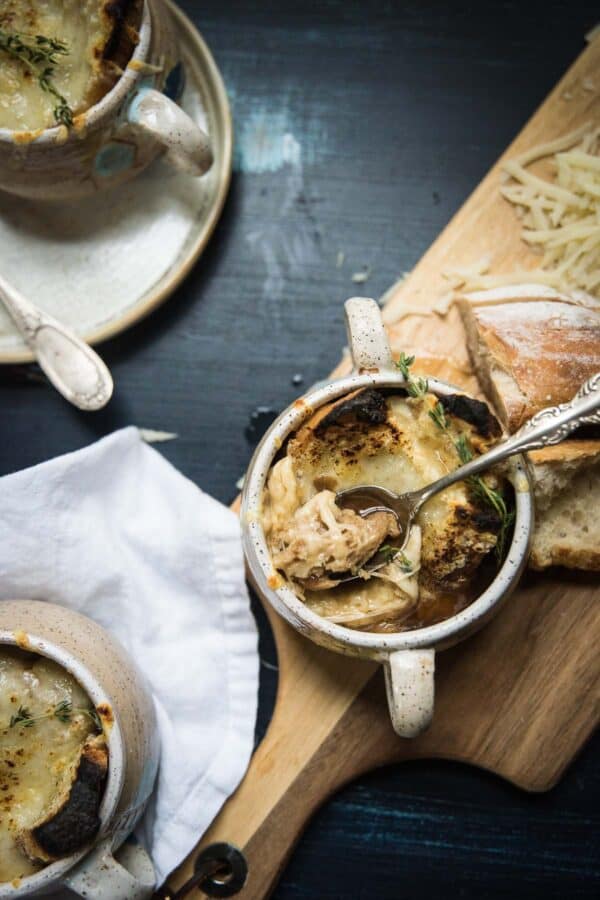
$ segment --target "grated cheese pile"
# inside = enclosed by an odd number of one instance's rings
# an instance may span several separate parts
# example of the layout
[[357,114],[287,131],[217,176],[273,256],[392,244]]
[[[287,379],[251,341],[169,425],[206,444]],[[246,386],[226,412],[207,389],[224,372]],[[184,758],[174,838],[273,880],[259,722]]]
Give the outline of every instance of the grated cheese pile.
[[[580,290],[596,296],[600,295],[600,128],[592,129],[587,125],[554,141],[538,146],[505,163],[503,168],[510,180],[501,188],[501,195],[514,205],[523,225],[521,238],[542,256],[540,267],[526,272],[527,280],[565,291]],[[475,279],[478,287],[492,287],[523,281],[523,271],[502,275],[483,275]],[[549,158],[556,172],[554,180],[550,181],[531,172],[531,164]]]
[[[600,127],[593,127],[589,123],[553,141],[536,146],[503,164],[504,182],[500,189],[502,196],[515,206],[517,215],[522,223],[521,237],[541,258],[540,266],[532,269],[517,267],[512,272],[496,274],[490,272],[491,258],[487,256],[469,265],[441,271],[450,288],[431,304],[424,304],[404,298],[383,316],[386,322],[396,324],[408,316],[446,316],[459,295],[468,296],[474,306],[500,302],[495,295],[481,296],[471,293],[513,285],[528,288],[531,300],[549,290],[551,296],[569,303],[595,309],[600,306]],[[529,170],[534,163],[544,163],[554,171],[554,177],[549,180]],[[401,281],[393,285],[379,301],[385,307],[406,277],[406,272]],[[501,302],[522,302],[522,291],[518,291],[513,298],[504,295]]]

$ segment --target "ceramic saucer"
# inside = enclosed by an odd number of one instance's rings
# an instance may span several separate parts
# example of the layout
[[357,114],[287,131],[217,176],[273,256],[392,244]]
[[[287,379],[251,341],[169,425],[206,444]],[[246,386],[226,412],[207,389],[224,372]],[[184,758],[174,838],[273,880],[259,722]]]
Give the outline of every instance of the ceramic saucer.
[[[123,187],[82,200],[59,203],[32,201],[0,193],[0,272],[36,304],[70,326],[92,344],[116,335],[149,313],[172,293],[200,256],[220,216],[230,182],[232,157],[232,126],[229,105],[222,78],[209,49],[189,19],[169,0],[180,43],[186,79],[181,105],[211,136],[215,160],[211,171],[201,179],[175,173],[159,160],[140,176]],[[32,355],[4,310],[0,307],[0,364],[32,361]]]

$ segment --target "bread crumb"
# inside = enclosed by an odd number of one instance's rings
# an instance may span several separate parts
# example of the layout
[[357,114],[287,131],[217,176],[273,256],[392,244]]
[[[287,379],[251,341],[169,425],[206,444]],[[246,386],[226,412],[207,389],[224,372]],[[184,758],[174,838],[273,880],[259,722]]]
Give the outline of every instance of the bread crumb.
[[353,283],[357,284],[361,284],[366,282],[369,278],[371,274],[371,266],[365,266],[363,271],[356,272],[352,274],[351,279]]

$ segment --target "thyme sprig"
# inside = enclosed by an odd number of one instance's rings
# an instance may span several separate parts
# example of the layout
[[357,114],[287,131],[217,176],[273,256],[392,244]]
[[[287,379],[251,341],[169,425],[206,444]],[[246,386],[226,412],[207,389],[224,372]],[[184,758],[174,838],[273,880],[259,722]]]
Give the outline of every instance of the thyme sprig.
[[[515,516],[514,512],[508,510],[504,498],[500,492],[494,489],[480,476],[474,475],[465,480],[477,499],[491,507],[499,518],[500,524],[496,546],[496,553],[499,563],[503,559],[509,531]],[[415,357],[401,353],[397,365],[404,377],[409,394],[414,397],[421,397],[428,391],[428,382],[423,378],[413,379],[410,372],[410,368],[414,362]],[[462,466],[473,459],[473,452],[467,436],[462,432],[452,442]],[[449,432],[450,424],[443,405],[439,400],[433,408],[427,413],[441,431]]]
[[465,434],[461,433],[453,443],[458,455],[462,466],[472,460],[473,454],[468,440]]
[[80,714],[88,716],[90,718],[97,730],[102,731],[102,725],[97,712],[94,708],[73,708],[71,701],[63,700],[46,713],[35,715],[25,706],[20,706],[17,711],[10,719],[9,728],[13,728],[19,726],[23,728],[31,728],[37,723],[41,721],[54,718],[63,723],[68,724],[72,719],[73,715]]
[[379,548],[378,553],[384,556],[386,563],[389,563],[393,561],[398,561],[401,570],[408,574],[412,572],[414,567],[411,561],[401,549],[387,544],[385,544]]
[[431,418],[440,429],[445,430],[449,427],[449,423],[446,417],[445,410],[442,404],[438,401],[433,409],[428,413]]
[[73,113],[66,99],[56,87],[53,81],[56,67],[60,61],[60,57],[68,54],[69,50],[67,44],[60,40],[42,35],[31,35],[0,28],[0,50],[12,58],[20,62],[37,80],[41,90],[51,95],[55,101],[53,112],[56,123],[70,127],[73,123]]
[[[480,476],[475,475],[468,478],[467,483],[479,501],[487,504],[494,510],[500,521],[500,529],[497,540],[496,549],[497,557],[500,563],[503,558],[510,527],[514,521],[515,513],[507,508],[505,499],[499,491],[495,490]],[[461,434],[454,444],[462,464],[469,462],[474,456],[466,435]]]
[[420,376],[413,378],[410,372],[410,368],[413,364],[415,360],[415,356],[407,356],[403,351],[396,363],[397,368],[401,371],[406,383],[406,389],[410,396],[414,398],[422,398],[428,391],[428,381]]

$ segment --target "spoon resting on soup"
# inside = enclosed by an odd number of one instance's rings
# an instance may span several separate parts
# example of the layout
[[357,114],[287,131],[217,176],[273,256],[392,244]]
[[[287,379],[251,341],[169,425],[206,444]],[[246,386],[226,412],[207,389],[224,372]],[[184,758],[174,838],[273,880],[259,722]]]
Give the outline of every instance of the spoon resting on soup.
[[[354,510],[339,508],[335,494],[359,485],[373,484],[400,494],[423,487],[460,466],[467,452],[474,457],[487,451],[501,436],[500,425],[485,404],[460,394],[439,398],[428,392],[426,383],[408,381],[408,388],[360,390],[320,410],[289,439],[269,473],[262,504],[262,523],[273,564],[296,594],[313,611],[332,622],[363,631],[392,632],[427,627],[452,616],[472,602],[493,579],[507,542],[512,517],[510,487],[495,470],[479,477],[477,484],[458,482],[436,495],[419,511],[405,545],[394,515],[382,510],[363,517]],[[375,556],[379,564],[374,571],[366,566]]]

